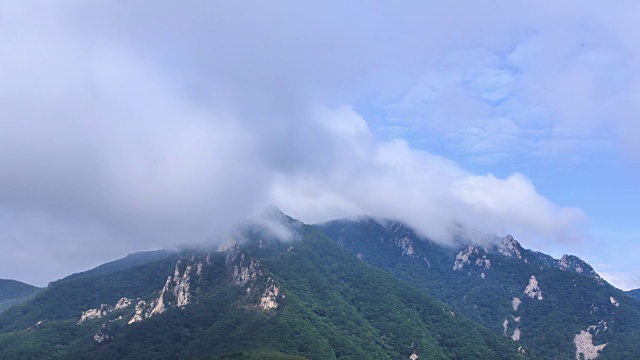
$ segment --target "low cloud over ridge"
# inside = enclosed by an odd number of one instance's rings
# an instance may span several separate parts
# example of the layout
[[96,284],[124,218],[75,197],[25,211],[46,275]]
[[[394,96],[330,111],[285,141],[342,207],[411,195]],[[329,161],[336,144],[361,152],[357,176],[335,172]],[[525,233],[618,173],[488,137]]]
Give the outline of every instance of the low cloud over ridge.
[[[366,95],[385,103],[389,116],[420,117],[426,114],[405,113],[417,100],[408,96],[415,84],[423,93],[437,92],[432,83],[408,84],[413,75],[443,70],[434,60],[457,53],[437,37],[425,36],[445,25],[435,17],[423,28],[418,18],[406,23],[399,20],[413,10],[376,8],[362,19],[362,26],[353,30],[349,9],[336,3],[326,7],[315,4],[315,17],[294,6],[279,9],[257,5],[248,11],[229,5],[201,3],[198,9],[172,8],[166,1],[151,9],[146,2],[69,3],[65,6],[41,4],[38,11],[20,2],[9,1],[0,6],[2,17],[0,51],[0,98],[3,114],[0,123],[0,236],[3,240],[1,277],[14,277],[39,284],[129,252],[214,238],[271,204],[306,222],[318,222],[344,216],[369,215],[404,220],[429,237],[447,243],[455,227],[461,225],[487,232],[512,233],[531,242],[578,238],[585,215],[578,209],[557,205],[539,193],[526,174],[514,173],[505,177],[472,173],[457,163],[414,146],[405,136],[379,136],[379,119],[358,109]],[[516,100],[533,97],[516,85],[484,69],[474,89],[490,102],[502,101],[513,87],[521,90]],[[459,115],[461,124],[439,130],[448,134],[467,127],[473,104],[464,99],[448,105],[444,120],[420,119],[431,126]],[[469,28],[452,29],[451,37],[460,48],[468,48]],[[450,79],[444,74],[443,89],[468,79]],[[400,41],[415,30],[422,40]],[[483,29],[492,21],[475,19],[474,24]],[[537,45],[550,34],[531,35]],[[446,9],[422,9],[425,13],[447,13]],[[471,18],[472,9],[465,9],[459,18]],[[511,38],[493,50],[513,45]],[[386,104],[398,97],[402,107]],[[568,104],[572,122],[579,117]],[[589,128],[598,128],[597,119],[590,119]],[[498,143],[502,149],[518,140]],[[537,25],[537,16],[523,17]],[[531,54],[512,51],[528,60]],[[488,35],[488,43],[501,41]]]
[[575,238],[584,215],[579,209],[559,207],[539,194],[529,179],[517,172],[502,180],[491,174],[474,176],[452,161],[423,151],[412,149],[406,141],[401,139],[385,142],[372,140],[365,121],[350,108],[344,107],[334,111],[323,109],[315,126],[328,127],[333,138],[351,151],[336,152],[336,157],[325,167],[321,167],[312,172],[303,171],[278,175],[271,190],[273,202],[284,210],[308,222],[318,222],[341,216],[365,215],[403,220],[430,238],[443,243],[450,242],[459,227],[500,234],[511,231],[532,241],[545,239],[558,240]]

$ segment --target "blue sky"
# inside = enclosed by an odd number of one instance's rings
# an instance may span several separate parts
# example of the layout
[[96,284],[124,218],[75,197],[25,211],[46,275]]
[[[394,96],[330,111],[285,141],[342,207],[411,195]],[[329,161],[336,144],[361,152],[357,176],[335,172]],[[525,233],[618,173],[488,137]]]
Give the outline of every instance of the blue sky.
[[0,234],[5,249],[0,255],[0,276],[41,284],[132,252],[206,240],[222,241],[231,227],[272,204],[310,224],[345,216],[367,215],[405,220],[426,236],[447,244],[460,229],[513,235],[526,246],[558,257],[565,253],[580,255],[610,282],[625,289],[640,287],[639,241],[640,163],[640,85],[639,4],[622,1],[613,4],[581,1],[528,3],[513,1],[431,3],[406,1],[383,4],[364,1],[232,4],[215,1],[184,3],[110,0],[93,2],[5,1],[0,6],[0,100],[3,105],[0,124]]

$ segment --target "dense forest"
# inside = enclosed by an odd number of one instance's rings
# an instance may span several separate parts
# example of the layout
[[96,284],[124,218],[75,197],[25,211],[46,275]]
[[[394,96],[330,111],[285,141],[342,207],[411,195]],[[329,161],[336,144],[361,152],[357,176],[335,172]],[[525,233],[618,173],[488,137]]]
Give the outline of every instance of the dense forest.
[[[591,267],[575,256],[565,256],[558,261],[547,255],[522,248],[511,236],[497,241],[493,237],[484,243],[472,244],[464,239],[452,245],[441,245],[421,237],[401,222],[363,219],[358,221],[342,220],[322,224],[320,228],[338,243],[364,261],[388,272],[446,303],[456,310],[497,333],[513,339],[526,346],[531,356],[543,359],[571,359],[576,357],[575,337],[583,331],[590,333],[594,346],[607,344],[598,357],[604,359],[630,359],[640,354],[640,307],[637,301],[628,298],[624,292],[612,286],[598,276]],[[527,295],[525,292],[531,281],[533,275],[541,297]]]
[[630,359],[640,353],[640,302],[602,280],[588,264],[571,255],[558,260],[523,248],[511,237],[473,244],[464,240],[445,246],[421,237],[403,223],[368,219],[356,221],[342,220],[319,225],[306,225],[280,214],[284,225],[295,234],[294,240],[282,242],[259,226],[249,224],[236,234],[234,240],[218,247],[137,253],[54,282],[42,291],[36,291],[0,314],[0,358],[15,359],[383,359],[519,359],[575,359],[589,355],[604,359]]
[[[413,355],[433,359],[518,359],[518,345],[475,323],[429,295],[361,261],[313,227],[301,227],[302,239],[292,243],[268,242],[254,233],[245,244],[220,252],[188,250],[139,265],[122,262],[107,271],[95,271],[53,283],[46,291],[0,315],[0,357],[14,359],[173,359],[177,358],[226,359],[363,359],[405,359]],[[130,324],[128,320],[135,316],[136,306],[106,311],[105,315],[80,322],[83,313],[89,309],[117,303],[123,297],[149,303],[163,293],[166,312]],[[178,308],[176,298],[167,297],[161,290],[172,274],[185,270],[178,267],[179,263],[204,264],[200,275],[190,274],[189,304]],[[270,305],[263,305],[268,289],[277,289]]]
[[17,281],[16,280],[0,279],[0,313],[13,305],[17,304],[26,300],[39,291],[40,289],[34,286]]

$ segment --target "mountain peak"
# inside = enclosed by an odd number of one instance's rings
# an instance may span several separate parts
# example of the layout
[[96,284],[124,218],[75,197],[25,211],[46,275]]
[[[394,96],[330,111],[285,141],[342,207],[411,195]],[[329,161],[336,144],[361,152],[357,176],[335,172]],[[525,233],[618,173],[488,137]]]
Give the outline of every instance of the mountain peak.
[[293,220],[292,218],[287,215],[276,206],[274,205],[269,205],[261,212],[261,216],[266,216],[283,217],[288,218]]
[[597,276],[597,274],[591,266],[577,256],[565,254],[559,261],[558,265],[561,270],[569,271],[589,276]]
[[501,243],[498,247],[498,251],[502,254],[509,257],[515,257],[521,260],[522,256],[522,251],[523,249],[519,242],[516,240],[512,236],[508,234],[503,238]]
[[40,288],[16,280],[4,279],[0,279],[0,313],[14,304],[16,304],[32,296],[40,290]]
[[[238,232],[234,235],[245,238],[264,238],[264,240],[292,241],[300,236],[299,232],[303,224],[298,220],[287,215],[274,206],[269,206],[263,211],[239,227]],[[250,234],[261,235],[256,237]]]
[[[397,249],[397,239],[403,239],[399,226],[373,226],[369,223],[341,221],[325,225],[323,231],[341,245],[368,264],[378,267],[450,304],[459,313],[470,316],[506,338],[522,344],[530,358],[539,359],[588,357],[592,359],[602,351],[604,356],[614,358],[623,351],[633,354],[640,353],[640,347],[628,351],[629,344],[639,343],[640,331],[637,327],[638,311],[628,306],[633,299],[622,298],[622,293],[601,279],[588,264],[576,256],[566,255],[560,259],[524,248],[512,235],[467,236],[468,232],[462,233],[454,246],[448,247],[441,244],[419,240],[419,234],[407,235],[413,245],[412,257]],[[625,293],[632,297],[640,297],[640,291]],[[555,333],[553,344],[549,340],[549,332]]]

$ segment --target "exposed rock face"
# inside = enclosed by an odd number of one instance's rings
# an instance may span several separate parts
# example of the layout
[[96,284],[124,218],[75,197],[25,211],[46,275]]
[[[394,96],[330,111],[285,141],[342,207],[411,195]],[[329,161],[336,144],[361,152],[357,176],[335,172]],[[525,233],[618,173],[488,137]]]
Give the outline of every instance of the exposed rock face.
[[514,330],[514,332],[511,337],[513,341],[519,341],[521,333],[521,332],[518,327]]
[[557,266],[562,270],[573,272],[594,278],[600,282],[601,282],[601,278],[590,265],[578,257],[573,255],[565,255],[558,261]]
[[[468,265],[472,264],[479,268],[483,270],[487,270],[491,268],[491,263],[490,259],[488,259],[486,254],[487,250],[486,248],[479,248],[478,246],[471,244],[457,254],[456,258],[454,263],[453,270],[461,271]],[[486,275],[483,272],[480,276],[485,279]],[[484,253],[481,257],[480,254],[483,250],[485,254]],[[472,259],[476,256],[475,260]]]
[[590,331],[591,327],[586,330],[581,330],[580,334],[576,334],[574,338],[574,342],[576,346],[576,359],[580,360],[580,355],[582,354],[585,360],[592,360],[596,358],[601,350],[605,348],[607,344],[595,345],[593,344],[592,335]]
[[94,309],[90,309],[83,312],[79,321],[78,320],[78,324],[81,324],[86,321],[91,319],[103,317],[114,311],[120,310],[126,308],[131,304],[131,300],[123,296],[117,303],[114,307],[110,306],[106,304],[101,304],[100,308]]
[[[189,304],[190,300],[190,285],[191,277],[190,277],[193,266],[194,258],[192,258],[189,263],[185,264],[182,273],[179,268],[182,264],[182,260],[179,260],[176,266],[173,279],[173,288],[172,290],[173,294],[176,298],[176,306],[182,308]],[[195,267],[201,267],[203,266],[202,262],[197,262]]]
[[261,265],[259,260],[253,259],[253,258],[248,261],[245,258],[245,254],[241,252],[239,263],[234,266],[233,275],[233,280],[236,285],[243,285],[250,281],[255,280],[257,276],[262,275]]
[[133,318],[127,323],[131,324],[156,315],[163,313],[169,308],[173,307],[184,308],[190,303],[192,295],[190,291],[192,282],[192,270],[196,268],[195,277],[195,281],[199,282],[202,275],[202,270],[205,265],[210,263],[210,257],[208,253],[203,260],[195,257],[179,259],[175,266],[173,276],[168,276],[166,281],[157,298],[148,303],[143,300],[137,301],[135,312]]
[[511,257],[515,257],[519,259],[523,259],[521,253],[522,248],[518,242],[510,235],[507,235],[502,241],[498,248],[498,252],[505,256]]
[[240,248],[234,240],[231,240],[222,244],[218,247],[217,251],[225,253],[225,265],[230,266],[232,262],[236,259],[240,252]]
[[100,327],[102,328],[94,335],[93,340],[99,344],[103,342],[109,338],[109,334],[108,336],[105,332],[107,326],[108,325],[104,324]]
[[476,259],[475,264],[477,266],[482,267],[485,269],[490,269],[491,267],[491,261],[485,257],[487,256],[485,255],[482,256],[484,257]]
[[233,241],[226,244],[221,245],[218,249],[219,252],[225,252],[225,263],[228,269],[232,269],[233,283],[237,285],[243,285],[263,274],[259,260],[253,258],[247,259],[244,253],[240,249],[239,245]]
[[[520,321],[520,317],[515,317],[511,316],[516,324],[516,327],[511,335],[511,339],[515,341],[519,341],[521,334],[521,330],[519,329]],[[509,320],[505,318],[502,324],[503,328],[503,336],[508,337],[509,337],[508,330],[509,332]]]
[[407,237],[402,237],[400,238],[396,238],[395,243],[396,245],[402,249],[402,255],[405,256],[403,255],[413,256],[415,252],[414,246],[413,245],[413,241]]
[[520,329],[516,328],[517,329],[513,330],[513,335],[511,335],[511,339],[513,339],[513,341],[517,341],[520,340]]
[[584,262],[580,259],[574,256],[570,256],[565,253],[560,260],[559,265],[560,269],[565,270],[571,270],[575,272],[580,274],[584,273],[585,269]]
[[478,254],[478,250],[475,245],[469,245],[467,248],[459,252],[456,257],[453,268],[453,270],[462,270],[465,266],[466,265],[470,263],[470,257],[475,254]]
[[127,323],[130,324],[144,320],[146,314],[145,313],[147,306],[146,302],[143,300],[141,300],[136,303],[134,315],[134,317]]
[[557,267],[562,270],[576,273],[590,277],[594,279],[600,285],[604,285],[602,278],[600,277],[590,265],[578,257],[573,255],[568,255],[564,254],[561,259],[556,261]]
[[[210,253],[198,259],[195,257],[179,259],[176,263],[174,270],[173,276],[168,276],[163,287],[160,291],[158,297],[148,303],[144,300],[139,300],[135,302],[134,315],[126,324],[132,324],[153,316],[164,312],[170,307],[174,307],[183,308],[189,304],[191,296],[190,289],[193,281],[192,276],[193,269],[195,269],[195,281],[200,282],[202,275],[204,266],[211,263]],[[121,310],[131,306],[134,302],[130,298],[122,297],[113,307],[103,304],[97,309],[90,309],[83,312],[77,324],[81,324],[89,319],[100,318],[106,316],[112,312]],[[109,320],[103,324],[98,332],[94,335],[93,340],[99,344],[110,338],[108,332],[109,324],[114,321],[122,320],[122,315],[115,319]]]
[[[245,285],[249,284],[246,290],[248,297],[256,291],[260,293],[262,287],[253,281],[264,275],[260,261],[254,258],[249,258],[234,241],[218,248],[218,251],[225,251],[225,263],[229,272],[231,273],[232,283],[236,285]],[[285,294],[279,286],[275,284],[272,278],[268,277],[266,282],[266,286],[257,303],[253,302],[251,306],[255,306],[265,311],[271,311],[276,309],[281,305],[280,301],[285,298]],[[296,248],[290,247],[286,252],[294,252]]]
[[174,271],[173,277],[168,276],[164,286],[161,290],[158,298],[151,303],[151,309],[147,317],[163,313],[167,308],[172,306],[182,308],[189,304],[191,295],[190,292],[191,272],[195,263],[196,267],[204,266],[201,261],[195,262],[195,257],[190,259],[181,259],[177,261]]
[[524,294],[534,299],[543,300],[542,292],[538,284],[538,282],[535,276],[536,275],[532,275],[529,281],[529,283],[525,289]]
[[113,308],[112,308],[106,304],[101,304],[100,308],[96,309],[90,309],[83,312],[79,321],[78,320],[78,324],[80,324],[90,319],[99,318],[103,316],[105,316],[112,311],[113,311]]
[[592,277],[595,279],[596,283],[598,283],[600,285],[604,285],[603,279],[597,274],[596,274]]
[[158,297],[150,303],[150,310],[147,312],[146,317],[149,317],[163,313],[166,311],[165,305],[165,301],[170,301],[167,299],[165,299],[167,294],[170,290],[169,290],[172,284],[171,281],[171,277],[168,277]]
[[132,301],[129,299],[125,297],[122,297],[117,303],[114,308],[114,310],[118,310],[123,309],[131,305]]
[[37,321],[35,325],[27,328],[27,331],[35,330],[48,321],[49,320],[45,319],[43,320]]
[[392,240],[394,245],[402,249],[402,256],[406,255],[412,257],[416,255],[416,251],[415,249],[413,240],[411,238],[411,230],[407,228],[403,223],[393,222],[387,225],[387,231],[394,233],[394,239]]
[[608,327],[605,320],[600,320],[602,321],[599,321],[598,325],[593,325],[588,327],[587,331],[592,332],[590,333],[597,334],[601,332],[599,331],[605,331],[609,328]]
[[416,352],[414,351],[409,357],[410,360],[417,360],[419,358]]
[[606,324],[606,321],[602,320],[601,319],[600,323],[599,327],[600,325],[603,329],[603,331],[606,331],[608,328]]
[[517,311],[522,301],[518,298],[517,297],[513,297],[511,304],[512,302],[513,311]]
[[272,279],[269,277],[267,281],[267,285],[263,294],[261,298],[259,306],[265,311],[273,310],[278,308],[279,304],[278,300],[279,294],[284,299],[284,294],[281,295],[280,289],[281,288],[274,284]]
[[611,304],[616,305],[614,306],[619,307],[619,303],[614,297],[610,296],[610,300]]
[[[515,341],[519,341],[521,334],[521,330],[519,329],[521,317],[517,316],[511,315],[516,327],[511,335],[511,339]],[[514,312],[518,311],[519,306],[523,302],[519,298],[515,297],[511,300],[512,307]],[[504,327],[503,335],[508,337],[508,330],[509,320],[505,319],[503,322],[503,329]]]
[[504,256],[510,257],[514,257],[518,259],[522,259],[522,253],[524,250],[521,246],[511,235],[507,235],[501,242],[496,245],[490,245],[489,243],[479,244],[471,244],[457,254],[453,267],[453,270],[461,271],[469,264],[473,263],[476,266],[482,269],[487,270],[492,267],[491,260],[486,256],[490,253],[496,252]]
[[93,338],[94,342],[98,343],[99,344],[105,341],[110,338],[111,338],[111,335],[109,335],[110,330],[109,327],[112,322],[122,320],[122,316],[119,316],[118,318],[110,320],[102,324],[100,328]]
[[204,264],[201,262],[199,262],[196,267],[196,275],[201,278],[203,269]]

